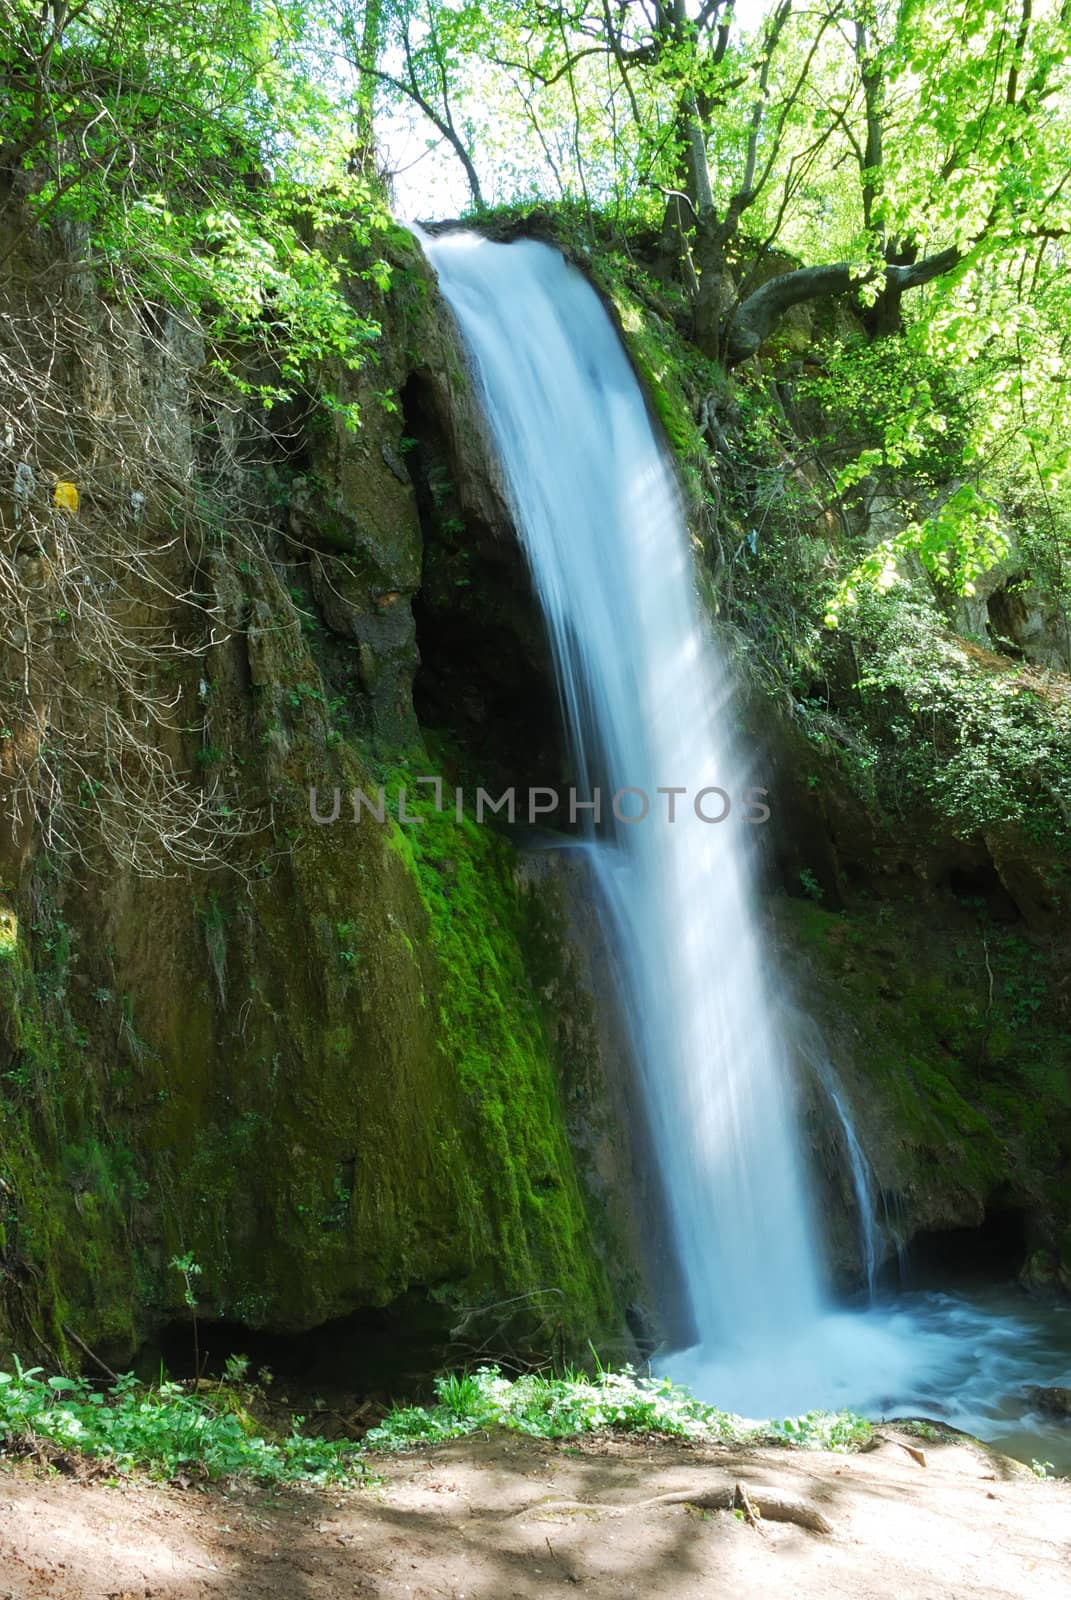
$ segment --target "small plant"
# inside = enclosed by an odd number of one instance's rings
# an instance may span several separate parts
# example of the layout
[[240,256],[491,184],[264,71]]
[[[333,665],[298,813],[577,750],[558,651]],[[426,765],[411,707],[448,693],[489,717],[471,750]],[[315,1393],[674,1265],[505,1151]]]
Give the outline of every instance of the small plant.
[[929,1442],[939,1442],[946,1437],[937,1427],[923,1420],[914,1419],[903,1423],[898,1424],[901,1431]]
[[823,899],[824,892],[814,873],[809,868],[803,868],[799,874],[799,881],[805,895],[817,904]]
[[839,1451],[853,1449],[867,1442],[871,1435],[870,1425],[864,1418],[847,1411],[832,1413],[812,1411],[794,1418],[788,1418],[768,1424],[768,1430],[772,1439],[808,1448]]
[[1032,1459],[1030,1464],[1033,1474],[1040,1479],[1049,1479],[1055,1476],[1055,1469],[1053,1463],[1049,1462],[1043,1462],[1036,1459]]
[[345,968],[349,969],[356,965],[359,959],[359,954],[356,948],[358,933],[358,925],[352,921],[338,921],[335,930],[339,945],[338,953],[340,964]]
[[250,1358],[242,1354],[234,1353],[226,1359],[224,1366],[224,1378],[228,1383],[240,1384],[246,1381],[250,1367]]
[[197,1299],[193,1286],[194,1279],[202,1274],[202,1268],[195,1260],[192,1253],[172,1256],[169,1266],[181,1275],[183,1282],[183,1294],[184,1302],[191,1311],[195,1377],[199,1377],[201,1365],[199,1347],[199,1335],[197,1315]]

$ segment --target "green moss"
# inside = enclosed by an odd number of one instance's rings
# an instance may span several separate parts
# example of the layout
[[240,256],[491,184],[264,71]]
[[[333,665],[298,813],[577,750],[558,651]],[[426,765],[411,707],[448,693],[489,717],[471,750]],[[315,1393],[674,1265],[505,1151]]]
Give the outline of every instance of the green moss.
[[[445,1331],[456,1309],[512,1301],[511,1340],[575,1350],[613,1328],[614,1308],[565,1132],[555,1057],[522,949],[530,908],[514,881],[512,853],[491,831],[431,816],[412,830],[343,818],[333,828],[309,825],[305,788],[276,790],[276,817],[293,849],[224,916],[222,898],[175,889],[176,945],[186,964],[180,974],[146,968],[122,1008],[123,1037],[140,1040],[117,1084],[114,1138],[139,1151],[143,1171],[128,1175],[97,1122],[88,1124],[54,1182],[81,1190],[84,1253],[90,1261],[114,1206],[131,1222],[125,1258],[115,1252],[101,1279],[112,1307],[137,1302],[142,1328],[189,1313],[168,1260],[190,1252],[197,1261],[200,1314],[298,1330],[364,1307],[424,1296]],[[332,749],[343,791],[377,784],[351,741]],[[324,759],[309,743],[293,748],[295,768]],[[56,1284],[78,1281],[78,1269],[61,1255]]]
[[428,916],[430,945],[436,961],[437,1047],[461,1086],[473,1151],[488,1180],[483,1199],[483,1226],[503,1281],[516,1292],[553,1291],[561,1296],[559,1320],[573,1342],[611,1321],[611,1302],[605,1275],[599,1264],[564,1125],[560,1090],[538,1000],[522,955],[526,906],[515,880],[512,852],[501,838],[467,818],[460,822],[421,803],[419,824],[392,828],[391,843],[413,876]]
[[141,1187],[130,1153],[110,1136],[92,1079],[86,1074],[83,1039],[65,1005],[66,966],[71,956],[66,928],[52,912],[43,910],[35,941],[41,962],[35,971],[30,941],[20,935],[12,914],[6,914],[3,925],[12,930],[0,968],[0,1230],[8,1335],[29,1349],[66,1356],[68,1326],[97,1343],[129,1340],[134,1321],[132,1262],[129,1217]]
[[596,259],[593,271],[595,281],[611,301],[615,309],[627,347],[672,448],[683,469],[693,469],[696,462],[705,458],[706,450],[696,422],[688,390],[696,385],[698,364],[704,369],[701,377],[707,389],[713,387],[718,370],[682,340],[669,320],[653,309],[644,293],[645,285],[616,257],[604,254]]
[[[526,910],[505,845],[464,828],[415,843],[369,821],[317,828],[307,816],[309,782],[369,787],[369,753],[356,728],[401,762],[418,739],[408,686],[416,652],[402,624],[406,607],[377,609],[377,598],[409,595],[421,582],[420,532],[411,491],[393,458],[401,422],[339,383],[339,397],[364,401],[361,440],[329,416],[310,444],[304,485],[280,467],[267,495],[302,541],[356,553],[318,566],[342,609],[377,626],[372,644],[327,617],[300,562],[291,594],[246,546],[213,550],[214,580],[243,620],[215,653],[206,685],[195,660],[182,687],[190,705],[210,687],[213,743],[243,804],[272,824],[236,851],[237,874],[136,884],[120,871],[86,891],[56,870],[53,885],[63,909],[32,932],[0,922],[0,1208],[7,1310],[27,1351],[34,1345],[30,1321],[61,1356],[64,1323],[118,1361],[165,1320],[189,1315],[172,1257],[194,1256],[200,1313],[296,1331],[366,1307],[419,1303],[449,1327],[458,1307],[542,1295],[571,1344],[613,1323],[613,1305],[565,1133],[555,1054],[523,952]],[[408,233],[388,239],[401,303],[375,384],[399,389],[405,378],[404,333],[439,336],[422,318],[429,276]],[[37,918],[39,882],[19,905]]]

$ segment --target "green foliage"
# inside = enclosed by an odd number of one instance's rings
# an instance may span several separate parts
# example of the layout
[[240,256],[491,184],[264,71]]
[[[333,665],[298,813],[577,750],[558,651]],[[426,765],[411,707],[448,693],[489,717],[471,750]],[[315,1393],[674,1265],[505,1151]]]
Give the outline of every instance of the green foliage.
[[[261,6],[257,0],[184,1],[131,7],[116,0],[87,0],[54,33],[27,0],[9,0],[13,23],[0,42],[0,64],[7,90],[0,115],[0,148],[5,164],[25,173],[27,223],[78,230],[93,264],[123,300],[137,294],[192,319],[209,335],[211,363],[239,391],[270,403],[291,397],[326,361],[354,371],[366,361],[379,324],[357,310],[346,286],[342,265],[361,252],[365,261],[348,269],[385,289],[390,270],[374,249],[389,220],[376,191],[346,168],[344,136],[331,95],[310,79],[303,35],[308,21],[300,5]],[[323,399],[355,423],[353,405],[328,394]]]
[[299,1432],[300,1418],[295,1418],[291,1432],[275,1440],[260,1435],[242,1408],[221,1405],[222,1393],[191,1393],[172,1381],[148,1388],[128,1373],[105,1392],[94,1388],[85,1379],[40,1376],[42,1368],[24,1368],[15,1357],[12,1372],[0,1371],[0,1433],[10,1453],[28,1441],[66,1451],[75,1451],[102,1462],[117,1475],[140,1471],[162,1479],[188,1472],[211,1479],[246,1477],[265,1482],[354,1483],[365,1475],[355,1445],[307,1437]]
[[840,1451],[855,1449],[867,1443],[873,1434],[870,1424],[859,1415],[846,1411],[833,1413],[812,1411],[796,1417],[770,1422],[766,1428],[772,1438],[807,1448]]
[[542,1438],[555,1439],[602,1431],[656,1434],[696,1441],[738,1445],[766,1440],[833,1450],[853,1449],[871,1436],[867,1422],[847,1413],[817,1413],[758,1427],[695,1399],[689,1391],[664,1378],[638,1376],[629,1365],[618,1372],[599,1366],[594,1376],[572,1371],[559,1378],[533,1373],[510,1379],[492,1365],[473,1372],[436,1379],[436,1405],[395,1407],[380,1425],[366,1436],[365,1448],[389,1451],[466,1435],[492,1427]]
[[890,810],[902,814],[929,807],[963,834],[1002,824],[1019,824],[1034,841],[1062,849],[1071,835],[1071,702],[1042,675],[1002,660],[950,634],[934,604],[918,597],[909,584],[900,584],[886,593],[859,593],[852,621],[862,703],[850,717],[854,735],[833,751],[820,719],[813,730],[860,785]]
[[946,479],[963,470],[968,452],[969,428],[978,399],[964,375],[929,353],[918,336],[869,342],[861,333],[852,339],[837,338],[822,344],[819,363],[803,374],[797,387],[798,401],[817,403],[822,415],[815,441],[839,467],[836,489],[842,492],[866,475],[882,467],[900,472],[905,468],[934,482]]
[[700,1401],[668,1379],[638,1376],[629,1366],[618,1372],[599,1367],[594,1377],[574,1371],[561,1378],[530,1374],[511,1379],[492,1366],[436,1379],[434,1406],[395,1406],[380,1426],[368,1433],[361,1446],[302,1435],[298,1416],[289,1433],[276,1438],[260,1433],[245,1406],[248,1359],[236,1355],[228,1363],[227,1386],[199,1384],[193,1392],[173,1381],[147,1387],[128,1373],[104,1391],[81,1378],[48,1377],[13,1358],[13,1371],[0,1372],[0,1437],[12,1453],[30,1442],[102,1461],[114,1474],[143,1473],[159,1479],[190,1473],[210,1479],[249,1478],[259,1481],[346,1485],[369,1480],[364,1451],[394,1451],[496,1429],[556,1440],[605,1431],[658,1435],[706,1443],[740,1445],[764,1442],[838,1451],[855,1450],[870,1438],[870,1425],[849,1413],[812,1413],[756,1427]]
[[888,591],[903,579],[901,563],[908,555],[916,554],[940,592],[952,595],[972,595],[976,579],[1004,559],[1010,549],[1006,526],[998,506],[971,484],[962,484],[948,494],[934,514],[916,522],[906,521],[903,529],[873,547],[840,583],[824,620],[829,628],[838,626],[843,612],[856,604],[862,591]]
[[195,1260],[191,1252],[181,1255],[177,1255],[172,1258],[169,1264],[172,1269],[181,1275],[183,1282],[183,1295],[184,1301],[188,1308],[195,1309],[197,1304],[197,1298],[193,1288],[193,1282],[195,1278],[201,1276],[202,1268]]

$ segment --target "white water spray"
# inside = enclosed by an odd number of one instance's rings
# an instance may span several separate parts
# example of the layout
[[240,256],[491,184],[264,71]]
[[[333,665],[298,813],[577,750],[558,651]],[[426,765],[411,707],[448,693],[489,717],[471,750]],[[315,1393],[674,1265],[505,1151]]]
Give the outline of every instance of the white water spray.
[[[764,954],[748,881],[749,833],[742,793],[756,782],[733,738],[733,699],[695,598],[692,554],[675,486],[613,323],[591,285],[552,248],[529,240],[501,246],[465,232],[421,239],[462,333],[550,635],[580,798],[602,789],[603,826],[591,829],[589,848],[620,971],[697,1344],[667,1367],[711,1402],[758,1418],[845,1404],[878,1413],[911,1404],[991,1435],[1018,1427],[1025,1408],[1006,1399],[1015,1382],[1066,1382],[1054,1357],[1068,1324],[1031,1335],[1029,1322],[947,1295],[915,1296],[857,1313],[835,1311],[823,1303],[808,1192],[799,1157],[791,1078],[773,976]],[[873,1227],[869,1169],[839,1098],[863,1222]],[[642,821],[611,819],[610,796],[624,788],[643,792],[651,808]],[[635,792],[619,808],[635,818],[644,804]]]

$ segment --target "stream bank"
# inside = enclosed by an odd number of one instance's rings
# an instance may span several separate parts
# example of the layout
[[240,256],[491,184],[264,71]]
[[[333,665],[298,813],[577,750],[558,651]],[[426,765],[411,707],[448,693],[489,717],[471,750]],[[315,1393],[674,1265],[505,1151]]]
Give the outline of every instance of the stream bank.
[[[334,1600],[350,1595],[389,1600],[534,1600],[575,1592],[599,1600],[707,1600],[718,1594],[760,1594],[772,1600],[901,1599],[905,1594],[991,1600],[1061,1600],[1066,1591],[1066,1533],[1071,1507],[1071,1484],[1044,1480],[967,1442],[925,1443],[890,1426],[875,1450],[858,1456],[777,1449],[743,1452],[691,1449],[654,1440],[629,1442],[606,1438],[556,1444],[504,1436],[464,1440],[378,1460],[380,1487],[347,1492],[233,1491],[42,1480],[21,1469],[0,1474],[0,1574],[17,1600],[83,1600],[96,1595],[154,1600],[275,1600]],[[730,1511],[704,1510],[687,1503],[741,1483],[753,1502],[775,1497],[816,1510],[832,1530],[825,1534],[765,1516],[757,1526]]]

